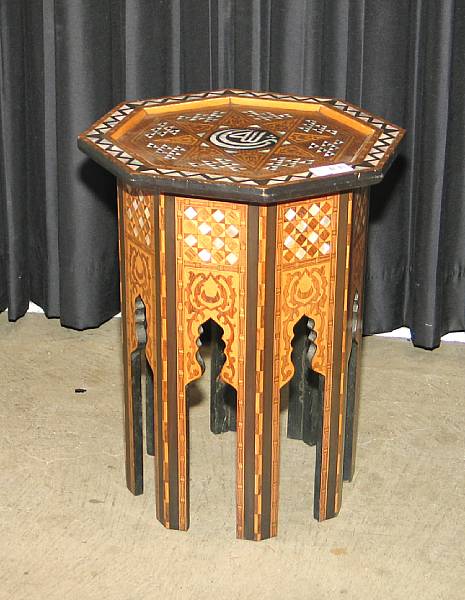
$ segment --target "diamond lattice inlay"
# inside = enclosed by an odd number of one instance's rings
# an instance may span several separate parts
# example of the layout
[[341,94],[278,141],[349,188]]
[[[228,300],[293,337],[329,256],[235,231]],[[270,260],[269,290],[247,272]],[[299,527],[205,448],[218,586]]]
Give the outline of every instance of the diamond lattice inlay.
[[337,135],[338,131],[329,127],[325,124],[318,122],[313,119],[305,119],[302,124],[297,129],[306,132],[304,133],[309,133],[325,135],[333,135],[331,136]]
[[202,122],[207,123],[214,122],[218,120],[223,117],[226,113],[223,111],[214,110],[206,113],[200,113],[180,115],[177,118],[178,121],[198,122]]
[[276,171],[283,167],[288,168],[302,167],[303,168],[311,166],[315,162],[313,159],[291,158],[282,156],[278,157],[274,157],[269,160],[264,168],[269,171]]
[[330,243],[331,231],[332,204],[324,199],[323,201],[304,205],[297,204],[290,207],[284,212],[283,234],[284,258],[285,262],[295,262],[295,260],[307,260],[324,257],[330,253],[331,247]]
[[246,167],[239,164],[230,159],[226,158],[219,157],[217,158],[212,158],[207,160],[193,161],[190,162],[189,165],[197,168],[204,166],[209,167],[216,170],[217,169],[225,168],[235,172],[246,170]]
[[182,226],[185,256],[185,260],[226,266],[233,266],[239,261],[240,241],[239,237],[240,231],[240,212],[232,209],[221,209],[197,205],[184,208]]
[[151,139],[155,137],[175,136],[180,132],[180,129],[172,125],[166,121],[164,121],[159,123],[156,127],[152,127],[145,135],[147,138]]
[[247,110],[243,113],[250,116],[258,120],[267,121],[279,120],[292,118],[292,115],[288,113],[274,113],[266,111],[264,112],[259,112],[252,110]]
[[147,144],[147,148],[149,148],[154,151],[155,154],[162,158],[166,160],[175,160],[187,150],[183,146],[177,145],[172,146],[165,143],[159,144],[151,142]]
[[130,200],[126,207],[127,222],[126,226],[128,229],[138,241],[150,246],[152,237],[150,218],[150,208],[147,206],[148,198],[142,195],[129,195],[127,196]]

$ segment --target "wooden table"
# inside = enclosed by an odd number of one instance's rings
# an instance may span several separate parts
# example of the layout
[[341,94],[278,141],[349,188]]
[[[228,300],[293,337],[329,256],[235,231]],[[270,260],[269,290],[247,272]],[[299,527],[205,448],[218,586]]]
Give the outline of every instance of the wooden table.
[[257,541],[277,534],[279,482],[280,409],[283,397],[289,397],[288,436],[316,445],[314,516],[320,521],[337,515],[341,505],[342,482],[353,477],[358,407],[357,378],[362,328],[364,270],[368,216],[368,186],[382,180],[404,130],[341,100],[233,90],[209,92],[122,103],[79,136],[79,147],[118,177],[125,386],[126,475],[128,488],[136,495],[143,492],[141,369],[147,367],[147,451],[155,455],[157,518],[168,528],[186,530],[189,525],[188,397],[190,384],[201,376],[204,369],[201,344],[208,328],[212,349],[211,426],[213,432],[237,430],[237,537]]

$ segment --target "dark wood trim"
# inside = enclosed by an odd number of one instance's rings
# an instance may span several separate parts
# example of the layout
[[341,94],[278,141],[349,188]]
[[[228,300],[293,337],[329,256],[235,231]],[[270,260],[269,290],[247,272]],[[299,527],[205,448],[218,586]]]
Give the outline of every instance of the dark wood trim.
[[[358,309],[357,328],[354,336],[351,332],[352,328],[352,321],[348,321],[348,332],[352,341],[349,359],[352,359],[355,363],[348,372],[347,391],[347,415],[346,419],[343,476],[344,481],[352,481],[355,471],[360,399],[360,379],[363,324],[365,277],[365,269],[367,250],[369,211],[369,188],[362,188],[353,193],[363,195],[362,215],[358,215],[358,219],[365,215],[365,226],[363,231],[362,250],[359,264],[353,264],[353,254],[351,249],[350,281],[349,290],[349,310],[352,310],[355,293],[358,292]],[[351,248],[355,247],[357,241],[352,237]],[[351,353],[355,353],[353,359]]]

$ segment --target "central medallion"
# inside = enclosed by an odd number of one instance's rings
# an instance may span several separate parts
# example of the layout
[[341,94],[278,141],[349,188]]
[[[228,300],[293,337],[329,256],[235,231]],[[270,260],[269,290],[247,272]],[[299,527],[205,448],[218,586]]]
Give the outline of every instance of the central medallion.
[[242,129],[235,128],[217,131],[210,135],[209,141],[215,145],[228,150],[254,150],[267,148],[273,146],[277,143],[279,138],[273,133],[264,129],[246,128]]

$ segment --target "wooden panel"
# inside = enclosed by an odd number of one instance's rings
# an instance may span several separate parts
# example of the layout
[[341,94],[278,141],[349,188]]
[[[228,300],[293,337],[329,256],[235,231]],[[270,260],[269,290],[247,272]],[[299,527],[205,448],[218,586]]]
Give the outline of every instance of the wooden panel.
[[143,486],[141,407],[137,408],[134,403],[140,401],[140,363],[140,357],[137,363],[133,361],[133,354],[140,345],[136,331],[136,301],[139,297],[145,306],[145,317],[147,324],[147,341],[146,356],[156,376],[154,357],[152,352],[156,317],[154,308],[155,290],[155,278],[154,249],[156,232],[154,221],[154,205],[157,199],[151,195],[144,195],[140,190],[119,184],[118,189],[118,203],[120,230],[120,248],[122,315],[124,346],[125,391],[126,473],[128,488],[135,494],[142,494]]

